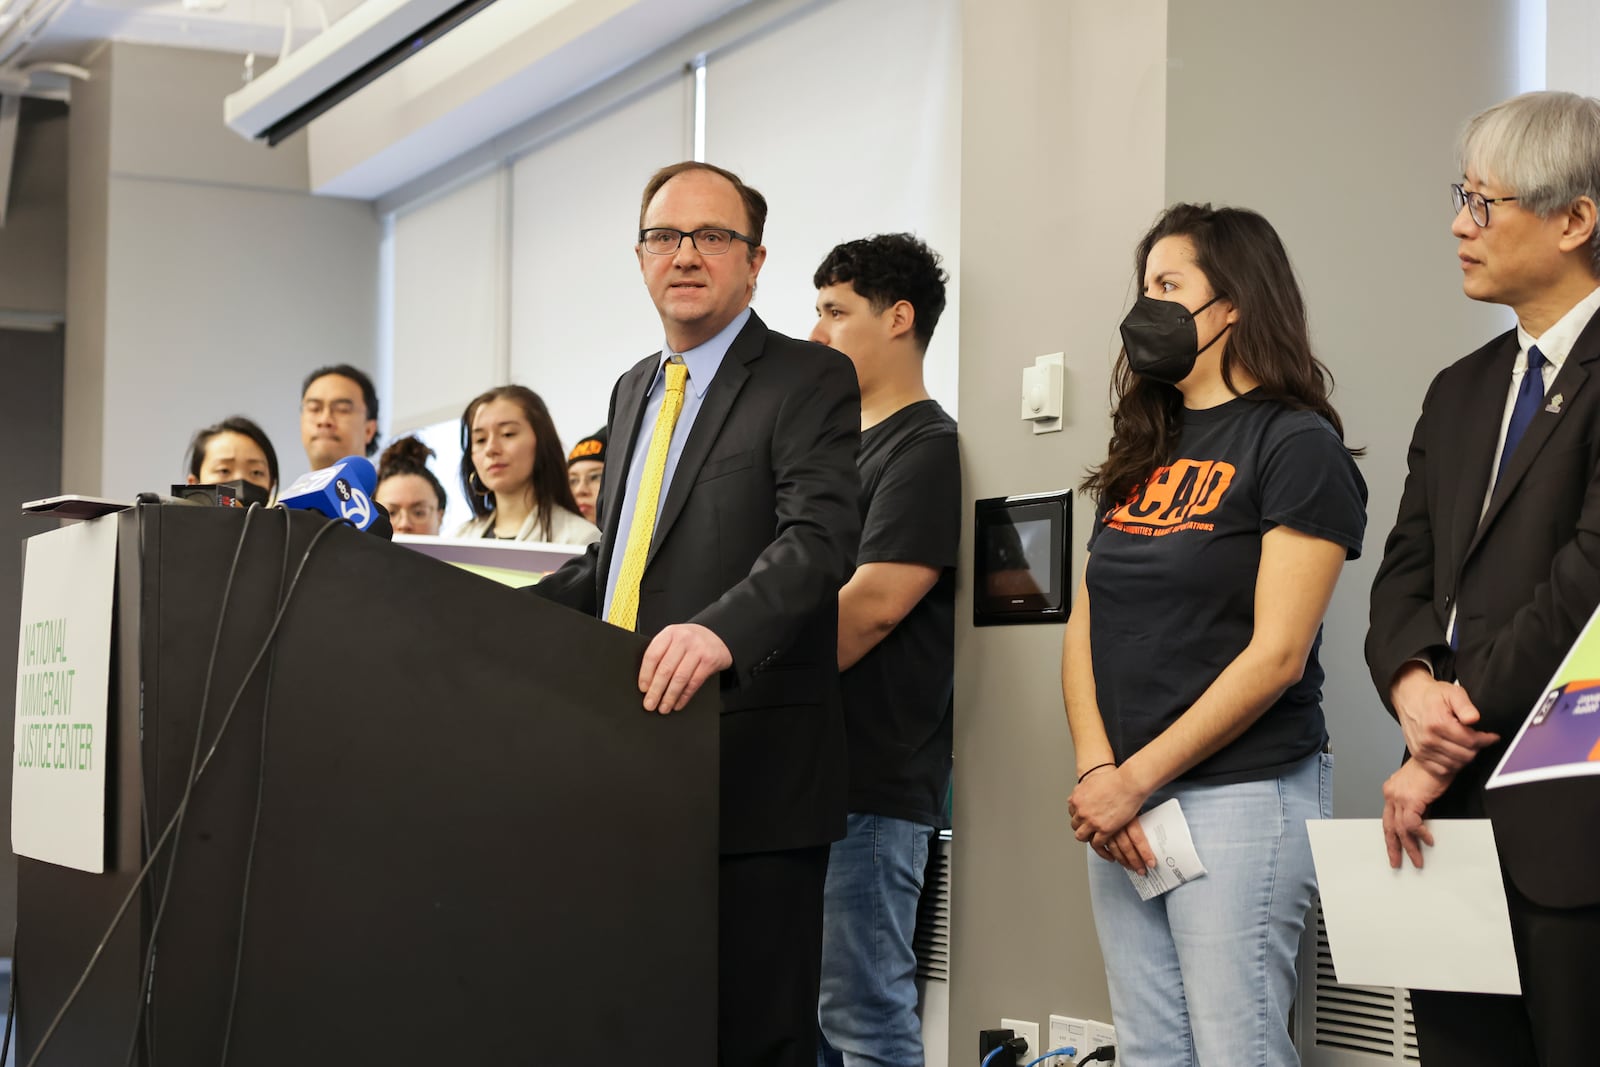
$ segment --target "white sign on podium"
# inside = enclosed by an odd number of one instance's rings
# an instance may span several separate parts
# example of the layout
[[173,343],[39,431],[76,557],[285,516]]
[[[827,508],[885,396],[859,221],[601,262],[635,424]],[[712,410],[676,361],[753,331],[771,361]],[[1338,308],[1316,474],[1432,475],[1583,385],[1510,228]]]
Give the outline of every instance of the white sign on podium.
[[12,846],[16,854],[94,873],[105,871],[107,728],[112,617],[118,519],[108,516],[30,537],[26,545],[18,661],[13,766]]

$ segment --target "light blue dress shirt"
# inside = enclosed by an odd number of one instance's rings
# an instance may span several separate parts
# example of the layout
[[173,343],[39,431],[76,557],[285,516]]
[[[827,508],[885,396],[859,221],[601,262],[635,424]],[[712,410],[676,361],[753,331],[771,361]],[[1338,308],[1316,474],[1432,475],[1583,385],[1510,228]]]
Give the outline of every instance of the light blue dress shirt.
[[[705,395],[734,339],[748,322],[752,311],[747,307],[719,333],[705,343],[680,354],[689,371],[683,404],[670,441],[656,513],[657,524],[679,461]],[[626,552],[628,535],[631,530],[638,492],[655,427],[665,396],[665,378],[663,366],[673,353],[664,345],[659,357],[657,370],[646,396],[645,410],[631,454],[619,520],[618,537],[611,556],[602,618],[608,617],[616,586]]]

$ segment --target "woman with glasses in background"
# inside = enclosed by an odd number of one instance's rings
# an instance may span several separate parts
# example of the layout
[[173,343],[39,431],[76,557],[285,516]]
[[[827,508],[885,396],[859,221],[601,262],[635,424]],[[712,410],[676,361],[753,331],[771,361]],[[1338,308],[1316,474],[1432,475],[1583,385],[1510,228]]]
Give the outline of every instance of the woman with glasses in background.
[[568,456],[568,482],[580,512],[585,519],[598,525],[598,515],[599,499],[606,459],[607,428],[603,427],[593,434],[577,443]]
[[431,536],[439,535],[447,502],[447,492],[428,466],[428,461],[435,452],[415,436],[406,436],[386,447],[380,458],[374,499],[387,510],[395,533]]

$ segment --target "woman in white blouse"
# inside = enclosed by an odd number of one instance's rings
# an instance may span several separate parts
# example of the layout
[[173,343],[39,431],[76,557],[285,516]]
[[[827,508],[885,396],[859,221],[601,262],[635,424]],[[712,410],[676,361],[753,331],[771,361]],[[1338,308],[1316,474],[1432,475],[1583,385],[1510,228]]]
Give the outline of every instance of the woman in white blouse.
[[599,540],[600,530],[580,515],[567,480],[566,456],[546,406],[538,395],[524,386],[511,385],[494,388],[471,400],[462,417],[461,478],[475,517],[457,530],[456,537],[480,537],[583,546]]

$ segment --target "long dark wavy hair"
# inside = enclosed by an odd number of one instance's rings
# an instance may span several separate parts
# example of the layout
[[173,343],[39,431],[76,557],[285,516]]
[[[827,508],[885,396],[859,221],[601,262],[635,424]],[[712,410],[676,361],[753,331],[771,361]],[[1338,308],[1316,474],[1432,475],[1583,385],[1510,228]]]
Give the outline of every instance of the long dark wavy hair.
[[[1166,236],[1185,236],[1193,242],[1197,262],[1219,299],[1232,303],[1239,318],[1230,328],[1221,362],[1222,381],[1237,396],[1233,372],[1241,370],[1259,383],[1258,396],[1293,409],[1314,411],[1327,420],[1343,439],[1343,424],[1328,398],[1334,384],[1330,371],[1312,352],[1304,301],[1284,246],[1270,223],[1257,212],[1236,208],[1214,208],[1208,204],[1180,203],[1167,208],[1140,242],[1135,253],[1135,287],[1142,293],[1150,251]],[[1112,432],[1106,461],[1089,470],[1079,489],[1093,495],[1103,510],[1127,500],[1158,467],[1170,460],[1181,422],[1182,395],[1176,387],[1134,374],[1124,348],[1118,355],[1112,377]],[[1350,449],[1351,455],[1362,455],[1363,449]]]
[[507,385],[490,389],[471,400],[461,418],[461,447],[460,479],[474,515],[480,518],[493,513],[493,492],[488,492],[476,475],[471,446],[472,423],[479,408],[495,400],[506,399],[513,401],[523,410],[535,438],[535,450],[532,483],[535,510],[540,527],[548,537],[554,506],[560,506],[576,514],[580,512],[567,479],[566,453],[544,401],[537,393],[522,385]]

